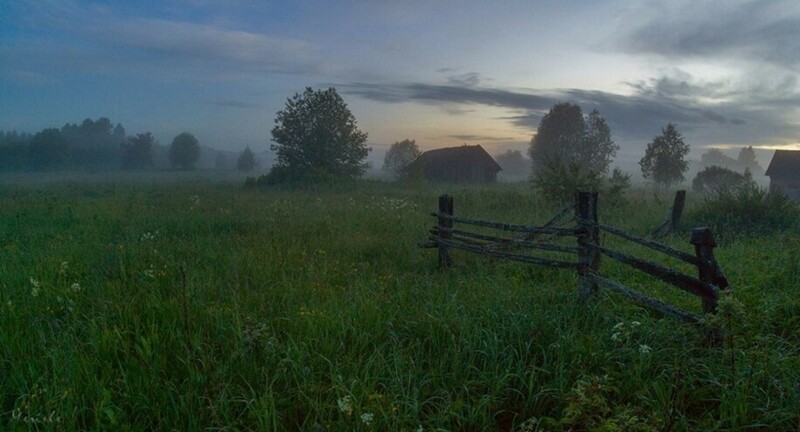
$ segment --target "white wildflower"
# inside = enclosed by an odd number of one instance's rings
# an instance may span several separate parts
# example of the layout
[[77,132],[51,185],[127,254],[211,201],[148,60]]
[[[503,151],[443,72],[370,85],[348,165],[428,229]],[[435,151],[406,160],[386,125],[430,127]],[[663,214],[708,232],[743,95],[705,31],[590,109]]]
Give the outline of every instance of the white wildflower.
[[69,269],[69,264],[67,261],[63,261],[60,265],[60,270],[63,272]]
[[616,342],[621,340],[622,336],[620,332],[616,332],[612,334],[611,339],[612,341]]
[[637,321],[633,321],[632,320],[631,325],[636,326],[640,326],[641,324],[641,322]]
[[74,292],[79,292],[83,289],[82,288],[79,283],[76,282],[71,285],[71,290]]
[[363,413],[360,418],[361,418],[361,420],[364,424],[369,425],[371,424],[374,418],[374,415],[371,413]]
[[338,407],[340,412],[344,413],[349,416],[352,415],[353,410],[352,399],[351,395],[347,395],[337,400]]
[[424,429],[422,425],[418,425],[420,426],[416,429],[416,432],[424,432]]
[[143,271],[143,275],[148,278],[151,279],[155,279],[155,274],[153,269],[148,269]]
[[31,291],[31,296],[34,297],[38,297],[40,289],[39,281],[31,276],[30,281],[30,282],[32,286]]
[[651,353],[652,349],[652,348],[647,345],[643,344],[640,344],[639,347],[639,352],[642,354],[647,354]]
[[619,330],[623,328],[624,328],[625,325],[624,322],[619,322],[612,328],[615,330]]

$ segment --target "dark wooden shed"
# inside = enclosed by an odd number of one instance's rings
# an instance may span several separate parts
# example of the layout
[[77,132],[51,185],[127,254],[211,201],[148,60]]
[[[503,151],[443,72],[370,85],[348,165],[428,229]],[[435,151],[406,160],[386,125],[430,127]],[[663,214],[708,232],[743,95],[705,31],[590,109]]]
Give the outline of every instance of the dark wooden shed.
[[774,155],[765,174],[770,177],[770,190],[781,190],[793,199],[800,199],[800,151],[784,150],[776,150]]
[[492,157],[479,145],[469,146],[464,146],[436,149],[425,152],[406,167],[405,171],[410,176],[423,178],[431,181],[448,182],[460,182],[483,183],[495,182],[498,172],[502,169]]

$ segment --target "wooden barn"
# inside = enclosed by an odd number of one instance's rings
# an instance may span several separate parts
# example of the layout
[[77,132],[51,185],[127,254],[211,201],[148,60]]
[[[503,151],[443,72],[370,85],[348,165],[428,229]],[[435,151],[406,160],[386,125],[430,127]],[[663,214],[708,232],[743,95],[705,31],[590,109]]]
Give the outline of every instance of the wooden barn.
[[790,198],[796,199],[800,199],[800,151],[782,150],[776,150],[774,155],[765,174],[770,177],[770,190],[781,190],[787,194]]
[[437,149],[431,150],[423,153],[406,167],[405,171],[410,176],[438,182],[471,183],[487,183],[496,181],[497,173],[502,169],[492,157],[479,145],[472,146],[462,145],[464,146]]

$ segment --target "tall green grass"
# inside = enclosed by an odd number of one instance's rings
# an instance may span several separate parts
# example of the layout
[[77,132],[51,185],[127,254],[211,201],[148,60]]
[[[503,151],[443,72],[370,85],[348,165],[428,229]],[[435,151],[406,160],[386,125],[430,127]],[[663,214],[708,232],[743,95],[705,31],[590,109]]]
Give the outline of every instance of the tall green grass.
[[[559,209],[520,186],[415,188],[364,182],[327,188],[248,190],[234,185],[182,182],[168,184],[5,186],[0,192],[0,429],[7,430],[656,430],[791,430],[800,428],[800,295],[800,237],[795,233],[741,239],[716,251],[734,289],[713,324],[726,328],[723,344],[715,344],[702,331],[658,316],[604,290],[587,305],[578,301],[575,273],[494,260],[455,251],[453,269],[437,271],[435,252],[415,247],[426,239],[439,193],[454,193],[456,214],[526,224],[542,224]],[[600,208],[600,220],[643,234],[659,224],[666,207],[641,194]],[[699,301],[605,260],[603,272],[633,287],[699,312]],[[686,231],[666,241],[690,251]],[[627,249],[640,256],[653,257],[643,250]],[[628,248],[609,238],[605,243]]]

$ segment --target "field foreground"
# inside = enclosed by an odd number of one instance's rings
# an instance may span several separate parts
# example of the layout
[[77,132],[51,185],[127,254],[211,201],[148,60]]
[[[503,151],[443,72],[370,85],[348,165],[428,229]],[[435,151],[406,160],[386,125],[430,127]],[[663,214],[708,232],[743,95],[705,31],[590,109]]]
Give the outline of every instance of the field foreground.
[[[240,186],[192,182],[168,184],[0,186],[0,430],[409,430],[800,430],[800,236],[795,231],[762,238],[740,238],[720,245],[716,255],[734,289],[711,324],[724,330],[723,344],[714,343],[702,330],[660,317],[604,290],[586,305],[578,300],[575,272],[500,261],[454,252],[454,268],[437,271],[435,251],[416,248],[432,225],[437,196],[444,191],[454,194],[456,214],[522,224],[541,224],[557,211],[524,187],[503,185],[480,189],[434,187],[418,189],[372,183],[316,190],[245,190]],[[666,207],[641,193],[615,205],[600,203],[600,220],[644,234],[659,223]],[[699,313],[699,300],[606,261],[604,271],[631,286]],[[689,252],[688,232],[679,232],[666,241]]]

